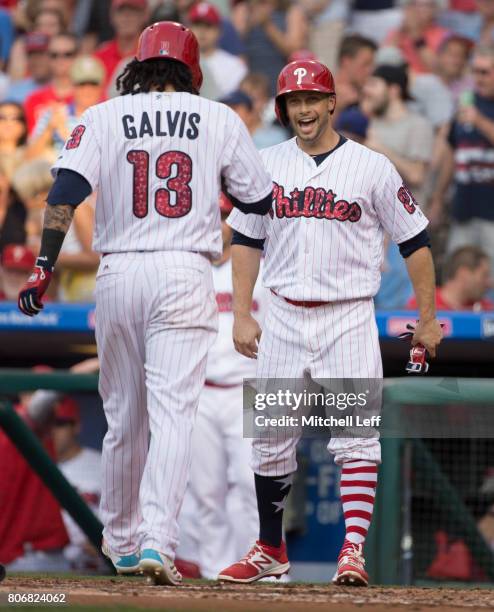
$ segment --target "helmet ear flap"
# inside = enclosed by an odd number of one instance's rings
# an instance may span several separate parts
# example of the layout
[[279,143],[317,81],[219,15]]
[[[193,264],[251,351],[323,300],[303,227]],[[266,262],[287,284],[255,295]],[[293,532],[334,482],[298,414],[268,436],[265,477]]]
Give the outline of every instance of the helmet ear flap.
[[286,108],[286,101],[284,95],[281,95],[276,98],[276,114],[279,121],[284,127],[289,127],[289,121],[288,114]]

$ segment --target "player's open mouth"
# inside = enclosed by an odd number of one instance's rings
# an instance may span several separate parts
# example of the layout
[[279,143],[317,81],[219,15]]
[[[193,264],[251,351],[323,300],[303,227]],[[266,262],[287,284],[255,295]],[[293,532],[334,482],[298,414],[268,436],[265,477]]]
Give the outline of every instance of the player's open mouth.
[[298,124],[299,128],[302,133],[310,133],[315,125],[316,123],[316,119],[299,119]]

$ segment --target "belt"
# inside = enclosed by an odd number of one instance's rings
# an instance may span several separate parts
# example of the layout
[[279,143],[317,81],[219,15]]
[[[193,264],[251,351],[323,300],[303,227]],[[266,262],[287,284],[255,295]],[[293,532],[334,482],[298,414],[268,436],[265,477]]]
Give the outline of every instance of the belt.
[[228,389],[240,386],[244,383],[224,384],[216,383],[212,381],[208,380],[205,381],[205,386],[208,387],[218,388],[223,389]]
[[310,308],[318,307],[330,304],[330,302],[326,301],[317,301],[297,300],[293,300],[280,295],[271,289],[271,292],[275,295],[281,298],[288,303],[292,305],[301,307]]

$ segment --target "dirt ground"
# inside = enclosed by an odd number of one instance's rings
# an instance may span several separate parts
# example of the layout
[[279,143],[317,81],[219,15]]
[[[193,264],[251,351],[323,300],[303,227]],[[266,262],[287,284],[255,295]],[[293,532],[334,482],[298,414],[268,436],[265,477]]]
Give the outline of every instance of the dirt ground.
[[[6,610],[8,593],[66,593],[68,608],[83,610],[113,609],[118,610],[137,610],[147,608],[161,609],[170,612],[211,612],[298,612],[327,611],[350,612],[366,610],[409,610],[413,611],[432,610],[444,612],[494,609],[494,590],[489,589],[423,588],[384,587],[374,586],[367,588],[345,588],[329,585],[264,583],[253,585],[233,585],[190,581],[183,586],[173,588],[148,585],[144,578],[125,579],[108,577],[50,578],[44,577],[15,576],[6,578],[0,585],[0,607]],[[16,604],[11,609],[29,609]],[[43,607],[38,604],[30,609]]]

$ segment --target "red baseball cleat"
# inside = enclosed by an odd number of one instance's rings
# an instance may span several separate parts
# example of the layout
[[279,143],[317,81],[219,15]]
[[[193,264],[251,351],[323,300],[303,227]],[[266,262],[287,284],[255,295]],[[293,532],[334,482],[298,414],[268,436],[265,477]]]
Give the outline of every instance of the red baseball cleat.
[[368,575],[365,570],[365,560],[363,556],[363,549],[362,544],[357,545],[346,541],[338,558],[337,570],[332,582],[338,585],[353,586],[368,586]]
[[242,583],[248,583],[253,582],[267,576],[274,576],[279,577],[288,572],[290,568],[284,541],[279,548],[273,547],[257,541],[244,558],[222,571],[218,576],[218,580]]

